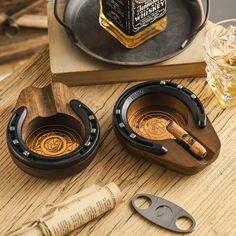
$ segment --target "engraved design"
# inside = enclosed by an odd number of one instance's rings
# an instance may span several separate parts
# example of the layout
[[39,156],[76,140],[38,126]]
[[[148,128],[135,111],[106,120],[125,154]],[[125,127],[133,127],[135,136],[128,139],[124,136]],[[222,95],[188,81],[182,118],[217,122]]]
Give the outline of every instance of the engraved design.
[[80,136],[74,131],[62,126],[58,127],[44,127],[35,131],[30,134],[26,140],[26,145],[34,152],[41,155],[49,157],[58,157],[70,153],[76,149],[77,148],[78,148],[82,141],[81,140]]
[[179,123],[183,124],[184,122],[182,117],[178,114],[172,114],[169,112],[150,110],[140,110],[130,117],[129,122],[130,125],[134,132],[143,137],[152,140],[158,140],[175,139],[175,138],[171,133],[170,134],[166,128],[169,123],[170,120],[172,120],[179,124]]

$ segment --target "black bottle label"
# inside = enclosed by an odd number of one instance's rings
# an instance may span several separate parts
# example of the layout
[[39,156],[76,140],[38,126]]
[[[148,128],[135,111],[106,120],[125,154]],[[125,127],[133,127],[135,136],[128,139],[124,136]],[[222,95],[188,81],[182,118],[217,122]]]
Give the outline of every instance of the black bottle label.
[[102,0],[102,10],[105,17],[118,27],[121,31],[128,35],[134,35],[166,15],[167,4],[167,0]]
[[120,31],[127,32],[128,24],[127,26],[128,21],[127,17],[128,13],[128,4],[129,0],[102,0],[102,10],[105,17],[118,27],[118,28],[122,30]]
[[138,32],[142,29],[148,26],[166,15],[166,0],[133,0],[132,3],[132,28],[134,33]]

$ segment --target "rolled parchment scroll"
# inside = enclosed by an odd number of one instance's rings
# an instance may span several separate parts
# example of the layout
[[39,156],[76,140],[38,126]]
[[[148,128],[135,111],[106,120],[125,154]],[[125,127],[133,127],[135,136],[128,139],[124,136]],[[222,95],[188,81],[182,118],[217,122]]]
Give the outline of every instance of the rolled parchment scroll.
[[114,208],[122,199],[122,193],[118,187],[115,183],[111,183],[102,187],[95,185],[89,188],[84,190],[73,196],[61,203],[56,205],[46,205],[46,213],[38,220],[28,223],[24,225],[19,229],[13,232],[8,233],[7,236],[33,236],[61,236],[65,235],[69,233],[99,216]]

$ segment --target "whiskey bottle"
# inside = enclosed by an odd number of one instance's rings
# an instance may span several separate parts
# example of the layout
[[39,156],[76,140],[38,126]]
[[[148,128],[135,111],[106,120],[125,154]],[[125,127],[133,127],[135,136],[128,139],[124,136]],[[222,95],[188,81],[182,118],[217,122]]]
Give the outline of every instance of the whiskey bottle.
[[167,17],[166,13],[167,9],[167,0],[100,0],[100,12],[99,21],[101,26],[127,48],[132,48],[136,47],[152,37],[158,34],[166,29],[167,23]]

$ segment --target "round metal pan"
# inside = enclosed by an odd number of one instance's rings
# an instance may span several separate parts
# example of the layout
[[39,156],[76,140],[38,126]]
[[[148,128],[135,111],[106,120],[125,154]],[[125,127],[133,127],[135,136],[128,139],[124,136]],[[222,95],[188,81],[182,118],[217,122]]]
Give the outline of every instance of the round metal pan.
[[[147,65],[161,62],[171,58],[177,55],[184,50],[187,46],[183,48],[181,47],[185,40],[198,29],[204,19],[204,15],[201,1],[197,0],[168,0],[167,14],[168,20],[168,25],[165,31],[147,41],[138,47],[133,49],[127,49],[99,25],[99,0],[70,0],[67,4],[64,13],[64,22],[71,28],[76,39],[73,42],[76,46],[88,54],[100,60],[115,64],[133,66]],[[195,36],[191,37],[192,42]],[[187,44],[190,45],[191,41]]]

